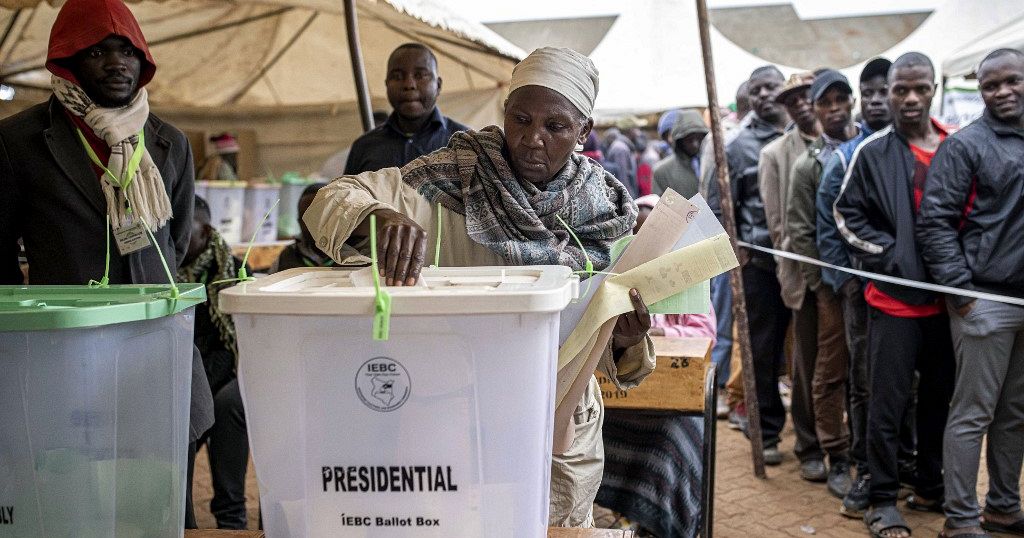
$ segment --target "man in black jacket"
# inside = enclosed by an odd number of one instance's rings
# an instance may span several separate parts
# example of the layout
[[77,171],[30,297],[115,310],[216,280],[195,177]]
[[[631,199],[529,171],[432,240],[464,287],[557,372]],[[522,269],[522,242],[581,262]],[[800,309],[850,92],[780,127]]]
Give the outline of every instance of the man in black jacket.
[[[1024,52],[1002,48],[988,55],[978,68],[979,88],[987,109],[982,117],[948,138],[940,148],[929,172],[917,225],[917,235],[925,263],[937,283],[947,286],[1024,298],[1024,254],[1019,241],[1024,235]],[[1018,534],[1024,531],[1024,515],[1021,511],[1019,486],[1024,450],[1024,307],[969,297],[947,295],[958,365],[956,385],[944,438],[946,534],[973,528],[980,535],[983,529]],[[979,509],[976,488],[982,438],[988,434],[987,463],[990,484],[983,514]]]
[[[864,290],[869,316],[871,380],[867,438],[871,509],[864,516],[873,535],[897,538],[910,536],[910,528],[895,506],[899,489],[898,460],[899,437],[904,413],[912,393],[915,369],[920,375],[916,425],[918,440],[917,475],[908,505],[919,510],[940,510],[943,496],[942,465],[942,436],[951,395],[955,368],[947,314],[934,293],[872,280]],[[930,60],[921,53],[910,52],[895,60],[888,74],[890,106],[895,124],[872,135],[855,151],[833,210],[838,228],[851,247],[850,252],[868,271],[918,281],[927,281],[927,271],[919,253],[914,234],[915,218],[931,159],[946,133],[943,127],[927,115],[935,92],[934,71]]]
[[[169,279],[156,248],[147,241],[121,242],[119,232],[138,226],[141,219],[151,223],[152,232],[171,271],[176,270],[187,250],[191,231],[194,184],[192,152],[184,133],[149,113],[145,87],[157,70],[136,19],[123,3],[92,0],[73,0],[64,4],[51,31],[46,68],[53,73],[54,97],[0,122],[0,284],[23,284],[18,264],[18,239],[24,242],[31,284],[83,284],[106,277],[110,284],[166,284]],[[213,423],[213,401],[198,351],[193,350],[189,444],[189,470],[194,460],[194,443]],[[123,166],[126,144],[131,144],[134,152],[144,150],[140,167],[132,174],[132,166]],[[109,273],[104,275],[108,216],[112,225]],[[111,186],[116,173],[132,181],[127,188]],[[134,218],[116,218],[131,200]],[[186,526],[195,526],[190,500],[186,505]]]
[[[734,215],[721,215],[717,180],[708,185],[708,203],[719,217],[735,219],[740,240],[759,246],[772,247],[758,180],[758,167],[761,151],[767,144],[782,135],[789,116],[776,100],[786,80],[775,66],[765,66],[754,70],[747,82],[751,105],[755,115],[749,123],[726,148]],[[757,391],[766,464],[779,465],[783,458],[778,449],[779,437],[785,422],[785,412],[778,389],[778,380],[782,367],[783,342],[791,313],[782,301],[780,284],[775,275],[775,261],[771,255],[742,248],[744,288],[748,312]]]

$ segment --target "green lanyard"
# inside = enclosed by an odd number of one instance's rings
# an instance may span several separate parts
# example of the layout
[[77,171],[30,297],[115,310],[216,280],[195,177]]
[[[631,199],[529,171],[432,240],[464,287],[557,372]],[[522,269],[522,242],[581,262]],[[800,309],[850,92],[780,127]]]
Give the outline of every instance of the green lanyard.
[[125,177],[119,178],[112,173],[100,160],[86,138],[81,129],[77,129],[77,133],[82,144],[86,152],[90,159],[95,165],[103,170],[105,175],[112,179],[115,185],[119,186],[122,190],[127,190],[139,168],[144,151],[145,140],[144,137],[144,130],[140,130],[138,134],[138,145],[130,158],[126,172]]

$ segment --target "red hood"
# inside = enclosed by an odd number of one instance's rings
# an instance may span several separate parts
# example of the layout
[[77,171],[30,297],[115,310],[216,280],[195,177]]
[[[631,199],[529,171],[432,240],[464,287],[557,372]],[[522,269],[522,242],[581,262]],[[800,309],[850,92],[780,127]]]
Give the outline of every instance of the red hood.
[[80,51],[98,43],[112,34],[126,38],[144,54],[138,88],[144,87],[154,77],[156,66],[138,22],[125,4],[120,0],[68,0],[61,9],[52,27],[50,35],[46,67],[53,74],[76,84],[79,83],[69,70],[55,61],[72,57]]

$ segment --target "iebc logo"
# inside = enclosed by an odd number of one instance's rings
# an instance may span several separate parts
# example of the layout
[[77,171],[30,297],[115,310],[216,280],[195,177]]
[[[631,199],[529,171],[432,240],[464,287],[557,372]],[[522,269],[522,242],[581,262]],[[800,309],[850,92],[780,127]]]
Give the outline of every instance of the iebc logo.
[[411,382],[409,374],[402,364],[392,359],[385,357],[376,357],[363,363],[356,372],[355,381],[356,392],[363,404],[372,409],[379,412],[389,412],[400,408],[407,400],[411,391]]

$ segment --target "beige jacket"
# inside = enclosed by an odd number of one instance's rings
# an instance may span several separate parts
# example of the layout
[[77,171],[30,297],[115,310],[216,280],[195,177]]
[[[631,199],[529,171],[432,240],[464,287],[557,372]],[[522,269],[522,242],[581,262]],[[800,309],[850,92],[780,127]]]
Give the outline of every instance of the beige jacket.
[[[796,160],[807,151],[807,144],[814,139],[809,139],[800,133],[799,129],[794,127],[782,136],[771,142],[761,150],[758,171],[759,185],[770,236],[775,250],[790,251],[790,240],[786,231],[786,203],[790,173]],[[806,285],[798,262],[777,257],[777,277],[780,283],[783,302],[791,309],[796,310],[802,306],[806,289]]]
[[[351,252],[346,242],[357,226],[375,210],[390,209],[406,215],[422,227],[430,239],[426,259],[433,260],[438,217],[440,211],[442,245],[439,266],[498,266],[507,264],[501,257],[468,237],[464,216],[430,203],[415,190],[402,182],[399,168],[388,168],[379,171],[340,177],[321,189],[303,217],[318,246],[339,263],[344,262]],[[593,376],[574,414],[575,437],[571,447],[566,453],[553,456],[551,475],[550,524],[554,526],[592,526],[592,504],[601,482],[604,456],[601,429],[603,422],[603,402],[597,381]],[[598,369],[622,389],[634,388],[655,369],[655,356],[650,338],[630,349],[616,363],[609,350],[601,360]],[[354,245],[367,255],[368,244]]]

